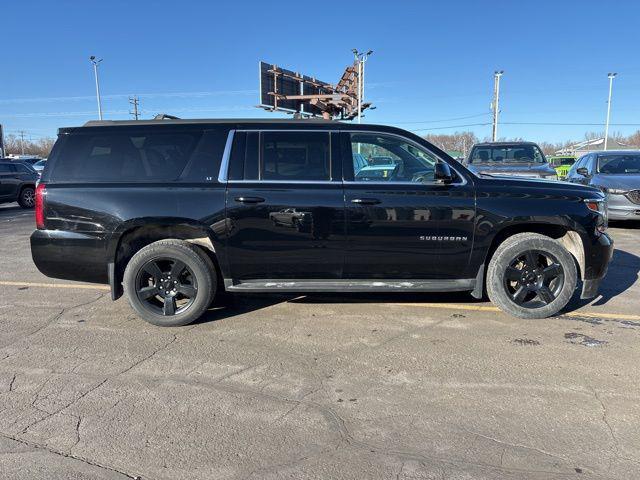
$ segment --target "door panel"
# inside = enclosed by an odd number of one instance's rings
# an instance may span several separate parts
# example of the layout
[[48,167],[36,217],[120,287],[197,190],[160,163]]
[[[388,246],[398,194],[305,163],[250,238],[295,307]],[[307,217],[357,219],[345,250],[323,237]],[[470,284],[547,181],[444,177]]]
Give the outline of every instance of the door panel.
[[[475,217],[473,188],[466,186],[437,186],[396,184],[382,185],[378,184],[372,185],[350,183],[344,186],[347,215],[347,250],[345,268],[345,278],[426,279],[469,278],[468,263],[473,243],[473,229]],[[365,205],[353,201],[364,198],[375,199],[380,203]]]
[[[469,278],[469,261],[472,247],[475,218],[475,191],[473,185],[458,177],[454,184],[445,185],[434,181],[435,162],[441,161],[425,147],[400,136],[369,132],[344,132],[341,141],[345,186],[345,201],[347,224],[347,251],[345,259],[345,278],[360,279],[372,278],[389,279],[446,279]],[[367,164],[361,165],[363,157]]]
[[[227,215],[231,223],[231,230],[228,240],[228,251],[231,273],[234,280],[259,279],[338,279],[342,277],[345,243],[344,220],[344,204],[342,184],[338,182],[322,184],[301,184],[288,186],[264,183],[229,185],[227,192]],[[257,203],[242,203],[247,198]]]
[[[227,243],[230,271],[233,281],[256,279],[341,279],[343,270],[345,242],[345,216],[343,187],[340,176],[335,173],[341,168],[339,156],[332,153],[330,133],[326,131],[248,131],[235,136],[237,140],[232,149],[231,162],[242,162],[244,167],[240,169],[230,165],[230,169],[240,181],[230,180],[227,185],[226,209],[231,228]],[[238,156],[236,149],[245,153]]]
[[0,198],[4,200],[11,199],[15,199],[17,192],[17,188],[20,182],[17,176],[15,166],[7,163],[0,165]]

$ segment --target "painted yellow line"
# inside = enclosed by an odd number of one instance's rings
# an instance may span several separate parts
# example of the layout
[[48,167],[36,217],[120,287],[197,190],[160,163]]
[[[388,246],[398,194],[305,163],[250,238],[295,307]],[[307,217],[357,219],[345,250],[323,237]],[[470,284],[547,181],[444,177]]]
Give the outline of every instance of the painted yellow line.
[[485,311],[496,312],[500,311],[498,308],[493,306],[477,305],[470,304],[470,305],[463,304],[441,303],[393,303],[393,305],[416,306],[438,309],[451,309],[456,310],[479,311]]
[[640,321],[640,315],[621,314],[613,313],[597,313],[574,311],[576,312],[568,312],[562,316],[577,317],[600,318],[620,320],[633,320]]
[[55,288],[79,289],[100,290],[110,290],[110,286],[104,285],[72,284],[39,283],[33,282],[0,281],[0,286],[34,287]]
[[[445,303],[395,303],[392,305],[409,306],[416,306],[428,308],[457,310],[476,311],[499,312],[499,308],[494,306],[478,305],[472,305]],[[625,320],[640,321],[640,315],[636,315],[613,313],[605,313],[573,311],[564,314],[561,316],[584,318],[599,318],[621,320]]]
[[[426,303],[387,303],[387,305],[408,306],[437,309],[443,309],[469,311],[500,312],[500,309],[494,306],[469,304],[441,303]],[[101,290],[110,290],[109,286],[105,285],[53,283],[21,282],[13,281],[0,281],[0,286],[33,287],[72,289]],[[564,314],[561,316],[584,318],[599,318],[619,320],[623,320],[640,321],[640,315],[635,315],[616,313],[605,313],[573,311]],[[304,295],[296,298],[303,298],[307,295]]]

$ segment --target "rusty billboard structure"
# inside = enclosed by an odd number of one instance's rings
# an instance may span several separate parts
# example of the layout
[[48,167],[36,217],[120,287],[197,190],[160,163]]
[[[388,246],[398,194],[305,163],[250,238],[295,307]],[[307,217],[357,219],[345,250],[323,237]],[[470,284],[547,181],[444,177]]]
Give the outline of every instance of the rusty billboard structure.
[[282,111],[302,117],[321,117],[327,119],[353,119],[357,117],[358,113],[370,107],[371,103],[363,103],[359,97],[360,88],[359,83],[359,65],[357,61],[347,67],[338,82],[334,84],[318,80],[314,77],[308,76],[261,61],[259,65],[260,93],[260,103],[258,107],[270,111]]

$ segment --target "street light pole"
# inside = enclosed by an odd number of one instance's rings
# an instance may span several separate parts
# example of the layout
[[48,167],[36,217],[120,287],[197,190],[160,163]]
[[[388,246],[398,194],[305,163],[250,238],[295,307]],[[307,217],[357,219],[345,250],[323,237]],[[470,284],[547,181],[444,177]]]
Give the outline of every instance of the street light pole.
[[504,72],[505,71],[500,70],[494,72],[494,87],[493,112],[492,140],[493,142],[497,141],[498,120],[499,110],[499,97],[500,79]]
[[364,81],[365,67],[365,63],[368,58],[374,51],[370,50],[365,53],[364,52],[360,53],[357,49],[352,49],[355,59],[358,63],[358,83],[357,87],[358,107],[357,119],[358,123],[361,123],[361,117],[362,107],[364,100],[364,91],[365,85]]
[[99,120],[103,120],[103,116],[102,112],[100,92],[99,83],[98,68],[98,64],[103,60],[101,59],[96,60],[96,56],[90,56],[90,60],[93,66],[95,79],[96,92],[98,111]]
[[610,118],[611,105],[612,93],[612,87],[613,79],[616,77],[617,73],[608,73],[609,85],[609,90],[607,106],[607,113],[605,131],[604,146],[604,150],[607,150],[608,137]]

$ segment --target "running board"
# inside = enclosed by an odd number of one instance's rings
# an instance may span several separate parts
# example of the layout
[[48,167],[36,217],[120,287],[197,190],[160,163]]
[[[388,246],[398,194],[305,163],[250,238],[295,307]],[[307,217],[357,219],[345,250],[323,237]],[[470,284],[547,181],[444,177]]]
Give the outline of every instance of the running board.
[[247,280],[241,281],[226,279],[224,281],[226,290],[234,292],[252,292],[257,293],[280,292],[384,292],[398,291],[421,292],[448,292],[473,290],[477,279],[440,279],[418,280],[356,280],[352,279],[334,280],[308,280],[304,279],[280,280]]

